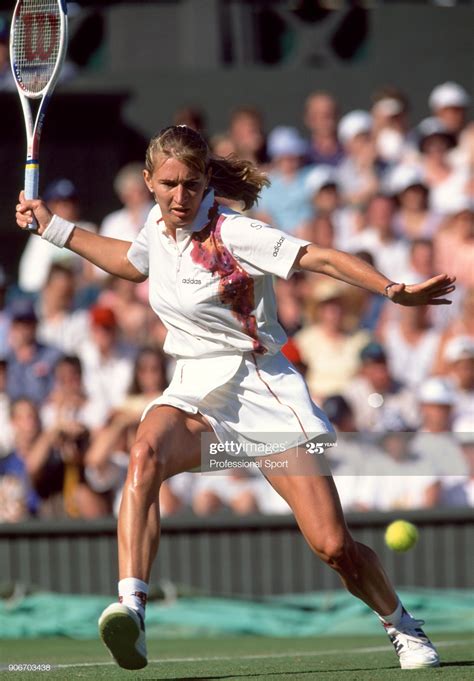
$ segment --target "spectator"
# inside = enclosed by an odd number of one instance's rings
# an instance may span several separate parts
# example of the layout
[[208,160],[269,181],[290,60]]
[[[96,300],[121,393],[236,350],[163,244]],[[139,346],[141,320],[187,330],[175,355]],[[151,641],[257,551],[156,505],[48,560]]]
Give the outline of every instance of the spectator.
[[359,250],[366,250],[372,255],[375,267],[394,281],[402,281],[403,274],[407,270],[409,255],[409,251],[407,243],[398,238],[394,232],[395,203],[392,197],[381,194],[372,197],[369,201],[366,213],[366,223],[363,229],[348,241],[349,250],[353,252]]
[[[420,282],[435,276],[437,271],[435,267],[434,258],[434,245],[432,240],[427,238],[415,238],[410,244],[408,268],[405,273],[402,273],[400,280],[406,282],[415,283]],[[442,331],[451,321],[459,316],[464,293],[463,292],[462,286],[457,286],[451,297],[452,304],[447,309],[441,309],[441,306],[432,306],[428,311],[428,318],[431,325],[437,330]],[[394,310],[389,310],[386,306],[385,311],[387,315],[398,311]],[[436,365],[434,370],[436,373]]]
[[313,209],[315,213],[308,222],[304,223],[298,235],[302,238],[310,240],[314,221],[321,217],[329,218],[333,227],[333,235],[334,247],[345,251],[350,238],[356,230],[356,222],[353,211],[344,207],[342,200],[339,182],[336,170],[330,166],[320,165],[310,169],[305,180],[306,188],[311,198]]
[[[474,123],[468,120],[467,114],[470,103],[469,95],[463,87],[451,80],[435,87],[429,98],[429,105],[434,116],[444,127],[456,137],[457,145],[450,153],[450,159],[455,167],[471,167],[474,156]],[[473,188],[471,183],[471,193]]]
[[150,347],[142,347],[138,353],[135,362],[131,383],[128,394],[119,408],[119,411],[126,412],[132,412],[138,419],[147,405],[162,394],[168,385],[167,374],[167,368],[168,358],[161,350]]
[[474,203],[463,199],[436,235],[434,243],[435,249],[434,257],[435,261],[435,268],[442,267],[447,264],[451,273],[456,276],[459,283],[468,288],[474,287]]
[[435,276],[434,257],[434,248],[432,240],[427,238],[414,238],[410,245],[408,268],[402,278],[402,281],[416,282],[425,280]]
[[466,336],[474,341],[474,288],[468,288],[465,292],[460,307],[460,314],[452,320],[444,331],[439,345],[433,373],[440,374],[445,374],[448,370],[444,358],[444,353],[447,343],[453,338],[457,336]]
[[[128,466],[130,442],[133,438],[141,416],[146,406],[162,394],[167,385],[166,370],[166,356],[159,350],[144,347],[140,350],[135,361],[133,375],[127,396],[111,415],[107,426],[95,435],[85,456],[86,466],[86,478],[91,488],[98,492],[112,493],[114,514],[118,513],[119,504]],[[172,486],[168,485],[167,491],[163,492],[165,504],[169,513],[179,510],[178,497],[172,493]]]
[[396,236],[410,240],[422,238],[431,239],[437,231],[441,222],[441,217],[432,212],[429,207],[429,190],[420,169],[413,166],[398,165],[389,176],[388,187],[391,192],[396,197],[398,208],[393,220],[393,228]]
[[80,356],[84,372],[84,383],[89,397],[101,405],[101,410],[106,411],[116,408],[123,402],[131,379],[133,366],[130,349],[126,348],[120,344],[117,338],[118,329],[115,315],[111,309],[96,305],[90,309],[91,333],[90,340],[83,345]]
[[392,318],[387,321],[383,321],[379,330],[380,340],[386,349],[390,371],[394,378],[407,386],[415,387],[431,374],[434,367],[434,363],[440,340],[440,333],[429,323],[428,310],[426,306],[397,308],[398,318]]
[[304,272],[297,272],[291,278],[287,280],[278,277],[275,281],[275,288],[279,322],[283,327],[288,336],[291,337],[303,327],[303,307],[306,290],[306,278]]
[[372,133],[372,118],[368,112],[360,110],[355,110],[345,115],[341,120],[338,127],[338,135],[343,146],[346,157],[339,166],[338,172],[339,180],[344,201],[353,206],[364,206],[369,199],[378,192],[379,186],[377,156]]
[[433,116],[451,133],[457,136],[464,130],[467,120],[467,112],[470,102],[469,96],[463,87],[453,81],[449,81],[435,87],[432,91],[429,97],[429,103]]
[[143,166],[139,163],[130,163],[123,167],[117,174],[114,181],[114,189],[124,207],[111,213],[104,218],[100,228],[101,235],[129,241],[133,241],[143,226],[147,216],[153,205],[150,195],[143,178]]
[[13,435],[13,442],[8,454],[4,458],[0,458],[0,522],[15,522],[24,520],[39,513],[40,499],[33,487],[30,477],[30,463],[28,458],[30,449],[40,434],[40,423],[38,410],[32,401],[24,399],[20,399],[12,403],[10,416]]
[[470,418],[474,421],[474,339],[467,336],[458,336],[451,339],[446,345],[444,351],[444,358],[447,368],[447,376],[452,380],[456,393],[456,400],[453,409],[453,420]]
[[85,466],[84,475],[88,485],[95,493],[105,495],[110,498],[111,504],[110,509],[116,517],[119,511],[123,487],[126,479],[129,461],[129,452],[138,424],[137,416],[128,412],[119,412],[114,415],[107,427],[101,430],[96,436],[84,454],[84,462]]
[[[343,395],[337,394],[328,396],[323,402],[322,407],[330,421],[335,427],[338,433],[356,433],[358,429],[356,423],[354,412],[350,403]],[[332,452],[328,450],[327,456]]]
[[373,133],[378,157],[386,163],[393,164],[401,162],[408,153],[407,135],[408,127],[408,101],[401,91],[394,87],[390,86],[381,89],[372,96],[373,103],[371,111],[373,122]]
[[347,298],[347,286],[340,282],[329,280],[319,280],[314,287],[310,304],[310,311],[313,317],[313,323],[304,328],[296,334],[295,340],[304,363],[308,366],[307,381],[312,395],[317,400],[336,393],[341,393],[357,370],[359,365],[359,353],[363,346],[367,344],[369,337],[366,331],[348,332],[345,327],[346,322],[345,305]]
[[32,303],[26,299],[16,299],[10,308],[11,320],[11,325],[9,338],[10,350],[7,356],[7,394],[11,400],[15,400],[25,396],[40,405],[46,400],[53,386],[53,370],[61,355],[58,349],[39,343],[36,336],[37,326],[37,317]]
[[[226,507],[238,515],[246,515],[260,511],[259,501],[262,494],[268,492],[266,484],[263,490],[261,485],[266,483],[257,472],[251,473],[244,469],[229,472],[201,474],[197,480],[193,495],[192,508],[197,515],[204,516],[210,515]],[[226,479],[224,485],[222,479],[223,475]]]
[[316,215],[298,232],[298,236],[311,242],[314,243],[323,248],[334,248],[335,230],[331,217],[327,215]]
[[173,515],[185,511],[192,511],[193,496],[198,477],[197,473],[185,472],[172,477],[166,481],[161,485],[159,498],[160,506],[160,516],[163,517]]
[[64,422],[72,422],[80,423],[91,432],[103,425],[108,417],[108,410],[104,410],[101,403],[92,401],[86,394],[82,379],[82,364],[77,356],[72,355],[62,357],[56,365],[54,372],[54,384],[48,399],[40,411],[43,424],[48,429]]
[[304,166],[304,160],[307,149],[306,143],[295,128],[279,126],[270,133],[268,140],[268,149],[272,162],[272,168],[269,173],[271,185],[263,189],[255,214],[256,218],[288,233],[295,234],[310,217],[312,212],[309,197],[304,182],[308,171]]
[[[22,290],[29,293],[36,293],[42,290],[45,284],[52,265],[58,263],[69,267],[80,276],[81,284],[93,279],[93,267],[77,255],[66,249],[58,249],[52,244],[34,234],[30,234],[19,263],[19,283]],[[97,231],[97,226],[89,222],[85,222],[80,219],[80,204],[78,190],[68,178],[61,178],[50,183],[46,188],[44,194],[44,199],[47,200],[53,212],[59,216],[89,231]]]
[[323,407],[329,419],[336,429],[337,433],[337,446],[326,449],[325,456],[328,463],[337,488],[343,509],[354,509],[356,505],[359,478],[367,467],[367,462],[371,457],[370,449],[361,440],[357,432],[353,411],[348,401],[341,395],[336,394],[328,397],[323,403]]
[[242,159],[251,161],[257,164],[261,164],[267,162],[265,139],[262,114],[256,108],[244,106],[236,109],[232,112],[230,119],[229,134],[236,151],[237,156]]
[[6,391],[7,367],[6,360],[0,359],[0,458],[6,453],[8,452],[12,444],[12,434],[10,424],[10,400]]
[[470,417],[463,417],[456,420],[453,426],[454,436],[461,450],[466,463],[466,475],[449,477],[443,479],[442,490],[442,503],[447,506],[468,507],[474,507],[474,422],[471,415]]
[[359,510],[372,510],[385,511],[405,509],[432,508],[438,504],[441,492],[441,485],[439,477],[431,471],[424,458],[419,455],[413,445],[413,435],[406,433],[393,433],[387,432],[381,435],[379,442],[381,449],[379,456],[371,459],[371,474],[361,478],[358,494],[357,503]]
[[32,445],[27,455],[28,469],[35,488],[42,500],[40,513],[44,517],[69,517],[96,518],[107,514],[110,506],[106,497],[91,490],[85,479],[84,458],[89,443],[89,432],[77,421],[64,421],[42,432]]
[[337,129],[339,114],[336,100],[328,93],[321,91],[317,91],[310,94],[306,99],[304,117],[304,123],[310,134],[309,160],[315,164],[326,164],[330,166],[338,166],[345,155],[337,136]]
[[39,341],[57,348],[62,352],[67,353],[79,352],[82,345],[89,336],[89,323],[87,311],[81,310],[73,311],[75,288],[74,274],[71,269],[62,264],[54,263],[51,267],[39,301],[39,320],[37,335]]
[[468,188],[468,170],[467,166],[456,167],[453,163],[449,153],[456,145],[456,137],[436,119],[427,118],[420,123],[417,129],[421,157],[420,161],[421,171],[430,191],[430,206],[433,211],[442,215],[449,214],[457,210],[460,203],[467,198]]
[[457,445],[454,441],[451,433],[453,412],[453,408],[456,403],[456,393],[452,382],[446,378],[432,377],[422,383],[418,391],[418,398],[421,416],[420,430],[415,435],[412,443],[414,452],[425,462],[426,470],[439,476],[465,475],[465,462]]
[[360,354],[361,364],[358,374],[348,385],[344,393],[352,407],[357,430],[372,432],[414,430],[418,424],[416,402],[411,391],[406,388],[392,377],[389,370],[386,353],[382,345],[375,342],[371,342],[363,348]]
[[216,155],[224,158],[232,154],[237,154],[237,148],[231,136],[227,133],[219,133],[211,137],[210,144],[212,153]]
[[136,346],[145,344],[148,339],[149,324],[151,320],[147,307],[138,295],[136,283],[117,277],[109,277],[102,292],[99,296],[97,302],[100,306],[109,308],[113,311],[117,322],[118,336],[123,343]]

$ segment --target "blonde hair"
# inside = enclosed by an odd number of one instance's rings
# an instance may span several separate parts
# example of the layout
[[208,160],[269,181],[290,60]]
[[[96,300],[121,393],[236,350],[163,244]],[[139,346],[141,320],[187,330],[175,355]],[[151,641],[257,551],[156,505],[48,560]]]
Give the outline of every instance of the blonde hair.
[[169,158],[172,157],[203,174],[210,174],[209,185],[215,190],[216,196],[236,201],[242,201],[246,210],[252,207],[257,200],[263,187],[270,184],[266,174],[249,161],[243,160],[232,154],[224,158],[213,155],[203,137],[196,131],[185,125],[167,127],[151,139],[146,154],[146,168],[151,175],[155,167],[155,159],[158,154]]

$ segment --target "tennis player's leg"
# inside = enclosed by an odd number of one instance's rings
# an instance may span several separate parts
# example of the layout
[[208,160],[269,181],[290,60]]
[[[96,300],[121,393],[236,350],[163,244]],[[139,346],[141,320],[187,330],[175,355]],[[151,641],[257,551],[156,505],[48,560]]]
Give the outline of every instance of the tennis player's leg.
[[[354,540],[347,527],[336,487],[331,475],[323,475],[323,460],[313,456],[305,460],[306,471],[299,471],[297,462],[289,474],[271,473],[265,466],[261,468],[268,481],[290,506],[303,535],[312,549],[320,558],[337,572],[348,591],[363,601],[377,613],[395,648],[403,669],[439,666],[439,656],[421,628],[422,621],[416,620],[405,611],[375,552],[365,545]],[[291,460],[291,454],[287,453],[272,457],[272,459]]]
[[[261,469],[269,482],[290,506],[303,535],[314,552],[339,574],[346,588],[370,607],[381,614],[392,613],[397,604],[397,596],[375,553],[367,546],[354,541],[347,527],[335,484],[331,476],[322,474],[322,469],[316,456],[306,457],[305,466],[312,466],[298,474],[302,465],[298,463],[293,474],[271,473],[265,467]],[[273,458],[290,458],[291,454],[286,453]]]
[[144,619],[149,579],[152,565],[158,549],[160,529],[159,491],[163,480],[200,465],[200,433],[212,430],[201,415],[191,415],[171,406],[159,405],[150,411],[139,426],[135,442],[131,448],[128,472],[122,496],[118,522],[119,566],[119,603],[112,604],[103,612],[99,620],[100,636],[118,664],[126,669],[138,669],[147,665]]

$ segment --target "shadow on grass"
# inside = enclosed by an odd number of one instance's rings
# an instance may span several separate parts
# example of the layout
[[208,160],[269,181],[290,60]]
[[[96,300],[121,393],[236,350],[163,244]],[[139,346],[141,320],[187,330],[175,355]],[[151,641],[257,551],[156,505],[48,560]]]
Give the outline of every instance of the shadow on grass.
[[[298,674],[299,676],[308,675],[308,678],[315,678],[316,675],[320,676],[326,673],[332,674],[337,671],[341,673],[350,672],[361,672],[366,671],[371,672],[385,670],[399,669],[398,665],[392,665],[374,670],[374,668],[348,668],[337,670],[318,670],[296,671],[269,672],[267,671],[259,673],[236,673],[213,676],[204,676],[196,677],[184,676],[168,678],[166,681],[215,681],[219,680],[241,678],[258,679],[259,677],[278,676],[280,675],[289,677],[293,674]],[[474,663],[459,662],[461,663],[452,663],[452,666],[467,664],[474,664]]]
[[461,660],[459,661],[442,662],[441,664],[441,668],[450,667],[474,666],[474,660]]

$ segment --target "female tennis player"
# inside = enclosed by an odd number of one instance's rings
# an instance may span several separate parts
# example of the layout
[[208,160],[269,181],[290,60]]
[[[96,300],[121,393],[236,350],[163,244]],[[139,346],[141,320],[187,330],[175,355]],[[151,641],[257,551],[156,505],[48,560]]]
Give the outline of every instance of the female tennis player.
[[284,443],[285,452],[260,457],[261,470],[292,509],[301,530],[312,550],[339,574],[346,588],[376,612],[393,642],[403,669],[439,666],[438,654],[416,619],[406,612],[373,550],[353,540],[348,532],[332,477],[322,474],[321,456],[295,457],[311,439],[333,439],[332,427],[324,413],[312,402],[303,379],[279,351],[286,337],[277,320],[272,275],[288,278],[296,269],[321,273],[383,295],[400,305],[450,304],[445,296],[454,290],[454,278],[443,274],[415,286],[393,282],[357,257],[300,240],[225,207],[226,201],[241,201],[246,208],[253,205],[266,182],[266,176],[248,161],[212,157],[204,138],[187,126],[172,126],[161,131],[150,143],[146,156],[145,183],[157,202],[133,244],[87,232],[51,213],[43,200],[26,200],[21,193],[16,215],[17,224],[24,230],[36,217],[39,235],[60,247],[65,246],[111,274],[140,282],[149,277],[150,303],[168,329],[164,350],[176,358],[176,372],[167,390],[146,408],[133,447],[118,522],[119,560],[119,602],[108,606],[99,619],[100,635],[119,666],[132,670],[147,665],[144,618],[151,567],[158,548],[160,525],[158,493],[163,480],[201,465],[201,434],[213,431],[221,444],[260,445],[268,448],[257,450],[266,453],[279,441]]

